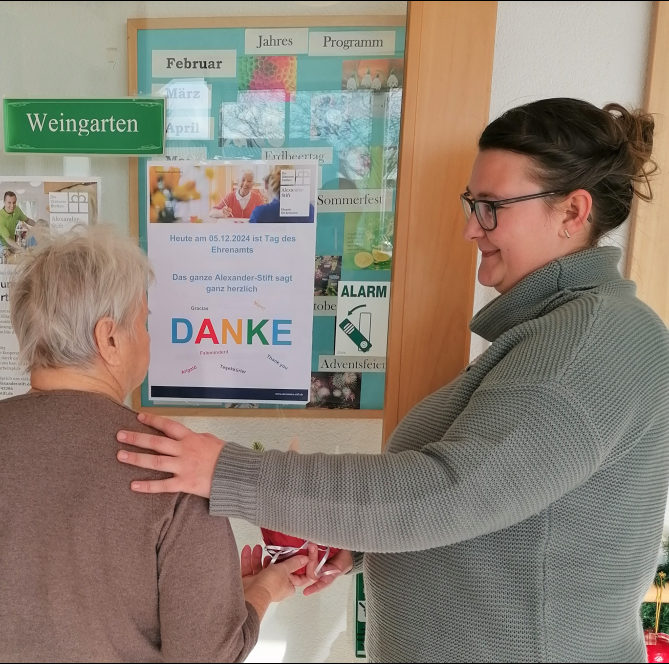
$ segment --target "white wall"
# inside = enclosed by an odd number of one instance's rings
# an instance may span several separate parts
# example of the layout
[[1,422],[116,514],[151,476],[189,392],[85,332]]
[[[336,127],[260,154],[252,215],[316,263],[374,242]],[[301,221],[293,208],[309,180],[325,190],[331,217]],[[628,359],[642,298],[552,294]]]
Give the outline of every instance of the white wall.
[[[564,2],[501,1],[498,6],[490,111],[490,119],[494,119],[506,110],[536,99],[555,97],[571,97],[583,99],[599,106],[611,102],[640,107],[643,98],[651,14],[651,2]],[[474,303],[474,314],[497,295],[496,290],[476,285]],[[626,224],[610,241],[626,250],[628,233]],[[487,345],[480,337],[472,335],[471,358],[478,356]]]
[[[85,97],[126,95],[127,72],[125,19],[129,17],[251,15],[350,14],[403,14],[405,2],[242,2],[60,2],[0,2],[0,93],[4,96]],[[491,117],[507,108],[536,98],[562,95],[585,98],[599,105],[609,101],[640,104],[642,97],[651,2],[499,2],[491,107]],[[304,599],[301,595],[272,608],[263,624],[256,660],[353,662],[352,579],[345,577],[322,595]],[[279,416],[271,419],[220,418],[184,420],[190,427],[245,444],[258,439],[267,447],[285,448],[292,436],[299,436],[303,451],[378,453],[381,445],[380,420],[299,420]],[[92,158],[91,174],[102,177],[102,218],[126,230],[128,205],[128,163],[124,158]],[[63,174],[63,159],[37,156],[0,156],[0,174]],[[244,522],[233,522],[239,544],[259,540],[259,532]],[[476,310],[491,298],[489,292],[477,288]],[[473,342],[473,353],[481,350],[481,342]],[[476,49],[476,38],[471,36],[471,48]]]

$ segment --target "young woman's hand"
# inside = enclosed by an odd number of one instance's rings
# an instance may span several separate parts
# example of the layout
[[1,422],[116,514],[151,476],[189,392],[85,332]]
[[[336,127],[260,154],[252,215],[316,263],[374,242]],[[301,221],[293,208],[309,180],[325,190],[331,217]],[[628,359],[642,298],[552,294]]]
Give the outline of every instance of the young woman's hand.
[[308,548],[309,552],[309,561],[307,565],[306,575],[312,584],[304,589],[303,594],[307,596],[314,594],[330,586],[338,577],[351,571],[353,567],[353,558],[351,552],[347,550],[341,550],[330,560],[326,562],[318,573],[315,571],[319,562],[318,557],[318,546],[315,544],[310,544]]
[[145,449],[155,451],[158,455],[136,453],[122,450],[117,453],[117,459],[121,462],[139,467],[173,474],[172,478],[149,481],[132,481],[131,489],[138,492],[151,493],[184,492],[210,498],[211,484],[217,461],[225,442],[210,434],[195,433],[178,422],[153,414],[139,414],[137,418],[140,422],[166,434],[161,436],[122,430],[117,433],[117,441]]

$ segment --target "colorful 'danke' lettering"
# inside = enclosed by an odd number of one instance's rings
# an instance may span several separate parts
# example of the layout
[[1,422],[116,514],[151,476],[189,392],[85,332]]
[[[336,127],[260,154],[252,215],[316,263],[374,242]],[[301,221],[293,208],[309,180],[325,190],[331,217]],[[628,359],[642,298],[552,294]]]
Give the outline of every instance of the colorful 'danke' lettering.
[[297,58],[293,56],[242,56],[239,61],[238,81],[240,90],[284,90],[286,94],[286,100],[289,101],[290,94],[296,91],[297,67]]

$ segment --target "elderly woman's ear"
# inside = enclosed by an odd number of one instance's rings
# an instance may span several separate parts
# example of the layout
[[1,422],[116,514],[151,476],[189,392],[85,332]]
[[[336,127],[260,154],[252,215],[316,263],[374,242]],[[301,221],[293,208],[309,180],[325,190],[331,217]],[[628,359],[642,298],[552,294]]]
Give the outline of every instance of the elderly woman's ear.
[[122,341],[123,337],[120,334],[118,328],[112,319],[108,317],[103,317],[96,323],[94,331],[96,343],[100,356],[107,365],[111,367],[120,367],[124,353]]

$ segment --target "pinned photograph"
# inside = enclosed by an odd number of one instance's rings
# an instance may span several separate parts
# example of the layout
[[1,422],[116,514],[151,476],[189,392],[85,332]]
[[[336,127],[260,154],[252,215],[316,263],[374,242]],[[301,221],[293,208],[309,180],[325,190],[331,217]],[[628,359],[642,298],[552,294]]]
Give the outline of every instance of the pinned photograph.
[[342,90],[352,91],[369,90],[379,92],[403,88],[404,63],[403,59],[371,59],[369,60],[348,60],[343,62],[342,69]]
[[361,373],[353,372],[336,373],[322,372],[312,372],[311,379],[310,400],[306,408],[349,409],[360,409],[361,382]]
[[311,98],[311,118],[310,137],[311,141],[324,140],[335,146],[366,146],[371,143],[372,135],[372,93],[329,92],[321,94],[314,94]]
[[99,179],[89,178],[83,182],[61,177],[0,177],[0,196],[2,196],[2,207],[0,211],[0,264],[14,264],[17,253],[38,243],[40,230],[60,233],[68,231],[78,224],[88,225],[97,222],[99,202]]
[[342,256],[316,256],[315,261],[314,296],[327,296],[336,298],[338,289],[338,283],[341,278]]
[[296,90],[297,76],[297,57],[292,55],[257,56],[247,55],[240,57],[238,63],[238,86],[240,91],[248,90],[253,91],[266,91],[270,90],[281,91],[285,102],[290,102]]
[[238,91],[236,102],[224,102],[220,105],[219,124],[219,146],[228,149],[244,149],[283,146],[285,139],[285,101],[283,92],[279,90],[250,90]]
[[287,165],[256,161],[231,161],[221,165],[219,160],[208,163],[181,161],[177,165],[155,161],[148,164],[148,219],[150,223],[213,223],[217,222],[250,223],[315,223],[315,198],[318,174],[316,165]]

